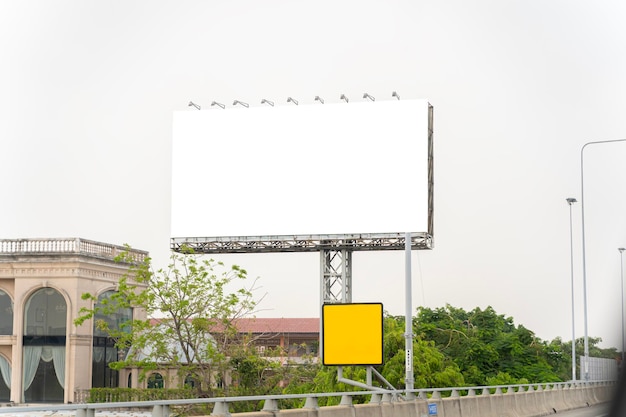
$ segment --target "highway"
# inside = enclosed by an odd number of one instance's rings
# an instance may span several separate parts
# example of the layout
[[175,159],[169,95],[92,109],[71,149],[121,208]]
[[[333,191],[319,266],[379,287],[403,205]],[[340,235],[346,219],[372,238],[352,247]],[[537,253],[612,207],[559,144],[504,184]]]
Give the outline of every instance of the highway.
[[[607,417],[610,404],[602,404],[589,407],[580,408],[559,413],[550,415],[557,417]],[[75,410],[45,411],[33,411],[11,412],[5,409],[6,412],[1,414],[1,417],[49,417],[53,415],[56,417],[76,417],[77,414]],[[151,417],[152,413],[148,411],[133,411],[131,412],[123,411],[97,410],[94,417]]]
[[565,412],[560,412],[555,416],[560,417],[604,417],[608,415],[609,405],[607,404],[599,405],[572,410]]

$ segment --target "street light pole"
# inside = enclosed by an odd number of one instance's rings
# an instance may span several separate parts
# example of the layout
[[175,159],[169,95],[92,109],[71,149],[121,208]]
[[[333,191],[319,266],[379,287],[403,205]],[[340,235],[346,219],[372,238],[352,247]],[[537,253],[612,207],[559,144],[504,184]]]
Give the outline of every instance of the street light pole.
[[576,354],[575,331],[575,317],[574,294],[573,250],[573,234],[572,207],[573,203],[578,201],[574,198],[567,198],[566,200],[569,206],[570,222],[570,260],[571,282],[571,297],[572,319],[572,352],[571,356],[572,374],[572,381],[576,381]]
[[[588,382],[589,378],[588,360],[589,356],[588,330],[587,307],[586,275],[586,249],[585,228],[584,195],[584,151],[588,145],[608,143],[626,142],[626,139],[615,139],[617,140],[594,141],[586,143],[581,147],[581,154],[580,158],[581,162],[581,207],[582,229],[582,249],[583,283],[584,322],[584,380]],[[581,374],[583,371],[581,368]]]
[[620,258],[621,280],[621,321],[622,343],[622,354],[621,352],[622,366],[623,368],[624,360],[625,341],[624,334],[624,281],[623,258],[623,252],[626,248],[621,247],[617,249],[620,253]]

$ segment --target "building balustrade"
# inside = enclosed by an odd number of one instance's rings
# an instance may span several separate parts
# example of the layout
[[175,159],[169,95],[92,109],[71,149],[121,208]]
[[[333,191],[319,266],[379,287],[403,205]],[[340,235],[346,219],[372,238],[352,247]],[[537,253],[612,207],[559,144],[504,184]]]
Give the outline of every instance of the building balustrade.
[[0,256],[7,255],[26,255],[45,254],[49,255],[70,254],[84,255],[98,257],[112,260],[122,253],[127,251],[135,262],[139,263],[143,262],[148,255],[146,251],[137,250],[121,246],[93,241],[79,238],[48,238],[42,239],[33,238],[29,239],[0,239]]

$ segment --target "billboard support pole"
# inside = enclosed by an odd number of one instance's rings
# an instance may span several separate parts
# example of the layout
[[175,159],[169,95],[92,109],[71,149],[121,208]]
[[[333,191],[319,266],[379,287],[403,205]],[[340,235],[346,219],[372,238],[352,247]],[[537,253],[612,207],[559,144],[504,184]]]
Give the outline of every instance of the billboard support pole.
[[410,391],[414,389],[413,366],[413,343],[412,320],[412,296],[411,273],[411,233],[406,233],[405,236],[405,351],[406,349],[405,364],[406,368],[405,377],[406,397],[411,398],[413,394]]

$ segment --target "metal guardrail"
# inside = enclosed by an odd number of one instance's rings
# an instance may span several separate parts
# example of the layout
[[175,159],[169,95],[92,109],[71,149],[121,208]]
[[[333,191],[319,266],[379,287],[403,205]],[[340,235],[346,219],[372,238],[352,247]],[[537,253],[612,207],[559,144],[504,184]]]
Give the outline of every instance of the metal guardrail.
[[215,404],[211,415],[218,416],[230,416],[229,404],[237,402],[264,401],[262,411],[274,412],[279,410],[278,404],[279,400],[298,399],[305,399],[304,409],[318,409],[318,398],[335,397],[341,397],[340,405],[351,405],[355,396],[370,396],[370,403],[379,403],[417,399],[440,399],[445,396],[458,397],[481,395],[487,396],[515,392],[533,392],[579,388],[590,388],[615,385],[617,381],[604,381],[584,382],[577,382],[484,386],[436,388],[407,390],[395,390],[379,389],[368,391],[359,391],[324,393],[293,394],[203,398],[125,402],[70,404],[0,407],[0,414],[36,412],[42,411],[55,413],[61,411],[75,411],[77,417],[93,417],[96,411],[127,409],[142,409],[151,410],[153,417],[169,417],[171,407],[199,404]]

